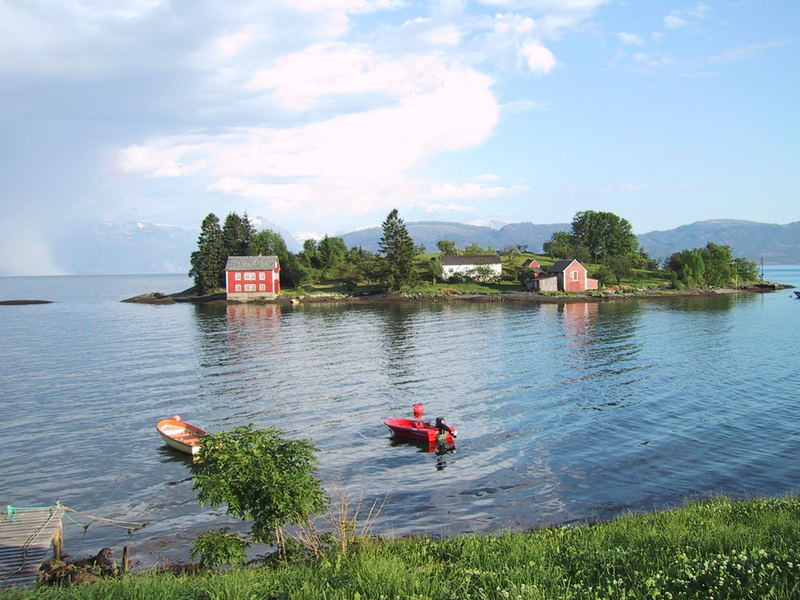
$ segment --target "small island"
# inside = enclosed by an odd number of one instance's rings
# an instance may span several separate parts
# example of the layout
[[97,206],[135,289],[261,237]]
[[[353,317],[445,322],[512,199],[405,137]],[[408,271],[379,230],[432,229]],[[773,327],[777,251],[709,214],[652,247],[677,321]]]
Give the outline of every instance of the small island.
[[196,251],[192,253],[190,274],[196,283],[192,288],[176,293],[149,292],[122,301],[147,304],[251,302],[272,303],[327,302],[450,301],[573,302],[727,294],[742,292],[766,292],[793,287],[764,281],[756,263],[743,257],[734,257],[731,247],[709,241],[705,247],[682,250],[659,262],[639,247],[630,222],[610,212],[584,211],[575,214],[570,231],[557,231],[543,246],[543,253],[531,253],[526,246],[518,245],[497,250],[472,244],[457,249],[455,241],[443,239],[436,243],[438,253],[415,245],[396,209],[386,216],[377,254],[360,247],[346,248],[343,238],[327,236],[318,241],[306,240],[300,253],[289,252],[280,234],[270,230],[255,231],[247,215],[228,214],[223,227],[212,212],[203,221]]
[[13,305],[27,305],[50,304],[54,301],[46,300],[3,300],[5,301],[0,301],[0,305],[12,306]]

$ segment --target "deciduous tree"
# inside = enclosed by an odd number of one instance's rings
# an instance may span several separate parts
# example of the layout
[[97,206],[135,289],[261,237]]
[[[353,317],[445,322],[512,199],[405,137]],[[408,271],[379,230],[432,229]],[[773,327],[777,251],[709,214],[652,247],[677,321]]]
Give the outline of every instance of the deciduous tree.
[[456,254],[455,242],[451,240],[439,240],[436,244],[439,251],[444,255],[452,255]]
[[256,233],[251,237],[249,250],[252,255],[274,255],[278,257],[281,267],[280,275],[281,285],[285,287],[295,287],[299,285],[306,273],[301,266],[296,256],[288,250],[284,240],[280,234],[269,229],[265,229]]
[[307,440],[285,440],[282,430],[271,428],[258,430],[250,425],[201,437],[201,449],[197,460],[189,466],[193,476],[193,489],[197,490],[199,503],[215,507],[225,504],[227,513],[232,516],[253,521],[251,529],[254,539],[264,543],[281,542],[280,530],[285,525],[302,523],[324,507],[325,495],[316,474],[316,448]]
[[598,262],[605,257],[614,256],[622,256],[636,252],[638,248],[638,241],[632,230],[632,226],[627,220],[609,212],[590,211],[577,212],[573,219],[571,233],[579,245],[585,246],[589,251],[592,262]]

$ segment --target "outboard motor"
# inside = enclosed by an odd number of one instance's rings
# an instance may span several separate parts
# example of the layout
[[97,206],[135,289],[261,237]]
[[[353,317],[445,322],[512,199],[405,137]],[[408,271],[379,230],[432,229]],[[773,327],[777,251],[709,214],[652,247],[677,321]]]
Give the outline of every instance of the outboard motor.
[[436,418],[435,424],[438,434],[443,434],[450,433],[454,438],[458,436],[455,428],[451,428],[446,424],[441,416]]

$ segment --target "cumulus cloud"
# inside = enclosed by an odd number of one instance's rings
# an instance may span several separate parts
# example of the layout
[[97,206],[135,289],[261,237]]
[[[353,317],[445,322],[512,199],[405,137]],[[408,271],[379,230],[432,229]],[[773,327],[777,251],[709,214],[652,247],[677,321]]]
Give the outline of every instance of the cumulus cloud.
[[394,97],[409,97],[441,86],[446,78],[451,75],[451,70],[435,56],[413,56],[397,60],[381,56],[362,46],[342,43],[325,43],[313,45],[300,52],[281,58],[274,67],[257,71],[247,84],[250,89],[272,91],[280,104],[288,109],[305,110],[312,107],[326,97],[333,95],[349,95],[379,93]]
[[639,35],[621,31],[616,34],[618,38],[623,44],[630,45],[635,45],[640,46],[644,44],[644,39]]
[[[210,210],[269,210],[298,219],[332,215],[362,215],[396,206],[474,207],[478,203],[520,194],[524,188],[473,177],[469,169],[448,176],[422,175],[430,164],[444,156],[478,148],[492,136],[500,120],[521,111],[547,107],[530,99],[497,101],[497,82],[509,73],[546,75],[558,67],[557,44],[568,31],[579,29],[606,0],[488,0],[481,6],[464,2],[410,3],[404,0],[280,0],[229,4],[213,0],[185,4],[170,0],[120,0],[111,4],[88,0],[71,0],[63,3],[0,2],[0,67],[4,75],[4,111],[15,121],[15,138],[4,132],[9,147],[31,149],[19,164],[38,164],[52,147],[54,123],[68,124],[61,133],[84,176],[76,176],[68,197],[53,161],[43,165],[37,181],[52,182],[42,195],[61,211],[119,220],[194,223]],[[296,229],[323,230],[321,223],[309,223]],[[9,184],[2,184],[5,197],[12,197]],[[36,259],[51,270],[41,252]]]
[[519,54],[524,57],[530,70],[535,72],[548,73],[554,69],[557,63],[555,57],[551,51],[542,45],[537,43],[531,43],[522,47]]
[[[604,0],[489,2],[508,10],[491,15],[467,14],[463,5],[453,4],[381,31],[380,38],[365,34],[357,40],[346,37],[349,15],[396,8],[400,2],[356,0],[304,0],[286,4],[295,10],[326,14],[330,26],[319,25],[317,41],[257,63],[245,63],[221,71],[233,91],[264,105],[267,111],[293,116],[274,126],[241,126],[204,133],[152,137],[122,149],[120,165],[123,170],[153,177],[203,177],[207,192],[242,199],[282,214],[362,214],[402,204],[471,202],[521,193],[522,188],[473,183],[431,182],[413,178],[412,171],[434,157],[480,145],[490,136],[500,117],[501,108],[492,90],[495,81],[481,67],[512,57],[529,71],[545,76],[559,65],[546,40],[557,40],[565,31],[582,23]],[[256,26],[247,26],[215,38],[213,48],[222,59],[236,58],[263,43]],[[546,108],[545,104],[522,100],[505,103],[501,109],[511,112]],[[393,32],[403,32],[406,47],[409,39],[418,39],[421,47],[399,50],[392,41]],[[448,54],[450,48],[464,48],[457,54]]]
[[357,214],[416,199],[438,197],[443,193],[460,198],[495,197],[500,190],[485,186],[429,188],[409,180],[408,172],[433,156],[478,145],[490,135],[499,118],[499,106],[491,90],[492,79],[471,68],[433,56],[416,56],[406,61],[383,57],[362,47],[337,43],[316,46],[285,58],[272,69],[255,74],[249,87],[277,93],[279,104],[298,110],[311,108],[331,96],[373,92],[382,94],[386,105],[375,109],[357,111],[293,127],[275,128],[241,128],[211,135],[159,138],[123,149],[120,165],[124,170],[142,172],[152,177],[173,177],[200,172],[214,179],[207,190],[254,200],[284,215],[303,209],[316,214],[341,213]]

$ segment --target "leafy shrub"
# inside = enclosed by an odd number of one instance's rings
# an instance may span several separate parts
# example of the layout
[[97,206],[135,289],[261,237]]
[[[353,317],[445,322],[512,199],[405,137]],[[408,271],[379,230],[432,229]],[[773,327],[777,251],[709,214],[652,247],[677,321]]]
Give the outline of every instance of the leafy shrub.
[[288,523],[301,523],[324,507],[325,496],[319,480],[315,478],[316,466],[315,447],[307,440],[288,440],[282,438],[283,432],[276,428],[257,430],[250,425],[201,437],[201,448],[197,459],[190,467],[194,477],[193,488],[197,490],[200,504],[208,504],[215,507],[226,503],[228,515],[253,520],[252,533],[256,541],[279,544],[283,538],[281,528]]
[[245,550],[250,546],[250,542],[239,536],[228,533],[228,527],[203,533],[192,546],[191,555],[192,560],[199,556],[201,566],[213,569],[217,569],[225,565],[233,567],[239,567],[244,565],[246,561]]

